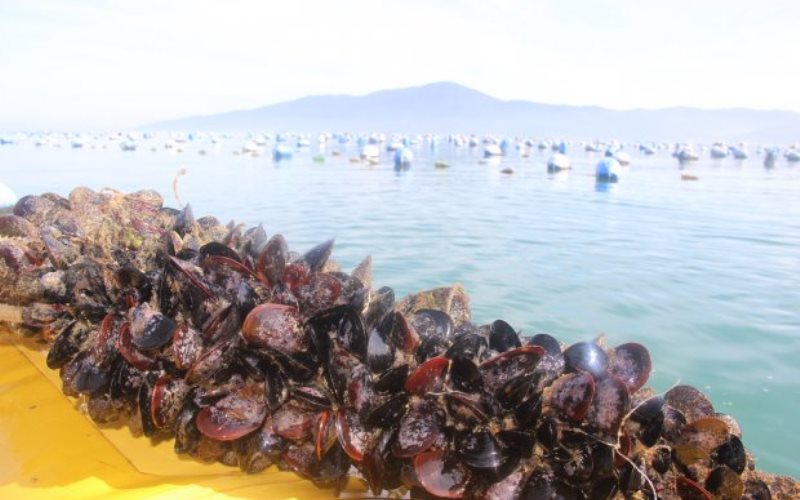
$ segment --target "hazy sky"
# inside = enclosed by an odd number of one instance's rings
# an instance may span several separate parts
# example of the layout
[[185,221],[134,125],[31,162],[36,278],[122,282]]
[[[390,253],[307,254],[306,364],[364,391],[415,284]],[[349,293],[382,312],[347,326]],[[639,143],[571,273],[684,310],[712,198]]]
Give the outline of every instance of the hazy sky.
[[0,129],[93,129],[130,127],[162,119],[254,107],[318,93],[360,93],[445,80],[461,83],[502,99],[522,99],[548,103],[591,104],[615,108],[686,106],[787,109],[800,111],[800,73],[797,56],[800,39],[800,0],[679,0],[657,1],[628,0],[358,1],[331,0],[315,1],[68,1],[0,0]]

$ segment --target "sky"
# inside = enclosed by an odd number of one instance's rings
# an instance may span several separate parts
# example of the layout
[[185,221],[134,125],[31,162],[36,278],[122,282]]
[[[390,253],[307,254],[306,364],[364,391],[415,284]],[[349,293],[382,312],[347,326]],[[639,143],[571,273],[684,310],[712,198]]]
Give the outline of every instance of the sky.
[[800,69],[797,65],[797,51],[800,46],[800,2],[793,0],[680,0],[658,1],[626,0],[445,0],[201,1],[89,1],[0,0],[0,130],[96,130],[123,129],[172,118],[252,108],[316,94],[359,94],[442,81],[453,81],[502,99],[519,99],[553,104],[594,105],[617,109],[687,106],[706,108],[741,107],[800,111]]

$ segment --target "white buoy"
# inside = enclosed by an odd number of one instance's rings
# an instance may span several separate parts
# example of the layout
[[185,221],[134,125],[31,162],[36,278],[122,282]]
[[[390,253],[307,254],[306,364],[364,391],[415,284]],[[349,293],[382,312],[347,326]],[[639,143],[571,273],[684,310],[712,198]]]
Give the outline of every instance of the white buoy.
[[413,153],[408,147],[402,147],[396,150],[394,156],[394,162],[395,168],[406,168],[410,167],[413,161],[414,157]]
[[627,166],[629,165],[631,161],[631,157],[628,153],[621,151],[617,151],[614,155],[614,159],[615,159],[623,166]]
[[547,163],[547,168],[548,172],[554,172],[571,169],[571,165],[570,161],[566,155],[559,153],[554,153],[549,159]]
[[0,183],[0,209],[10,207],[17,203],[17,198],[14,192],[8,187],[4,184]]

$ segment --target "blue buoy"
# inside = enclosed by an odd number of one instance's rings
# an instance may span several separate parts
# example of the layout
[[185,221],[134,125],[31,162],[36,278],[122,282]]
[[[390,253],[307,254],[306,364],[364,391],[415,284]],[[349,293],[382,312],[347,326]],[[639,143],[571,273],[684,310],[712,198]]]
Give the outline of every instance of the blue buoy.
[[596,168],[596,178],[598,182],[614,183],[618,182],[621,169],[620,163],[612,157],[606,156],[605,158],[601,159]]
[[409,168],[414,158],[413,152],[410,149],[406,147],[401,148],[396,150],[394,154],[394,162],[395,168]]
[[500,151],[501,149],[503,155],[506,156],[510,147],[510,142],[507,138],[503,138],[500,143]]
[[562,140],[559,144],[558,151],[560,154],[565,155],[566,155],[567,151],[567,146],[566,142]]
[[293,155],[293,151],[291,147],[284,143],[279,143],[275,148],[273,152],[273,156],[274,160],[278,161],[284,159],[290,159]]

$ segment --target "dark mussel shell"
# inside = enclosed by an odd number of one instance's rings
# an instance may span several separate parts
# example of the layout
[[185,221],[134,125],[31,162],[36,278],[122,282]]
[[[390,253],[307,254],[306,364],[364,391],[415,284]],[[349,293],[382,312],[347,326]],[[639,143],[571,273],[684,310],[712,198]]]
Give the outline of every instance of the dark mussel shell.
[[80,350],[91,332],[87,324],[76,321],[71,321],[61,331],[56,338],[48,353],[46,361],[47,365],[50,369],[58,369],[75,356]]
[[513,410],[519,406],[524,401],[535,391],[535,385],[533,381],[534,376],[524,375],[512,379],[501,386],[495,393],[495,398],[500,407],[506,410]]
[[729,439],[714,450],[711,455],[712,460],[717,464],[724,465],[728,467],[738,474],[742,474],[746,468],[747,462],[746,452],[743,443],[739,437],[732,435]]
[[466,358],[456,357],[451,359],[449,374],[449,383],[451,387],[457,391],[470,392],[477,392],[481,390],[483,386],[483,381],[480,370],[474,362]]
[[530,345],[538,345],[544,348],[545,352],[545,355],[552,356],[561,355],[561,347],[559,342],[552,336],[546,333],[539,333],[528,339],[527,344]]
[[387,314],[393,311],[395,302],[395,298],[394,291],[389,287],[381,287],[373,293],[369,302],[365,316],[365,324],[369,329],[380,323]]
[[414,469],[417,479],[425,490],[436,497],[449,498],[461,498],[464,494],[470,475],[468,471],[455,455],[442,450],[433,450],[418,454],[414,458]]
[[408,364],[398,365],[385,371],[373,384],[373,389],[378,392],[393,394],[403,390],[408,377],[410,368]]
[[469,428],[489,422],[489,418],[482,407],[478,397],[462,392],[451,391],[445,393],[443,397],[447,413],[454,422],[459,423]]
[[500,352],[504,352],[521,346],[521,342],[517,333],[508,323],[503,320],[499,319],[492,323],[489,334],[489,347],[493,350]]
[[750,477],[745,483],[745,492],[742,500],[771,500],[772,496],[769,488],[763,480],[755,477]]
[[201,264],[205,259],[205,258],[210,256],[223,257],[241,264],[241,259],[238,253],[230,247],[222,243],[216,241],[212,241],[200,247],[198,251]]
[[384,489],[390,490],[400,487],[402,483],[401,472],[403,462],[396,458],[391,451],[393,443],[396,438],[396,429],[388,429],[379,433],[367,450],[362,461],[364,475],[373,494],[378,495]]
[[449,366],[450,361],[444,357],[435,357],[421,364],[412,372],[409,375],[405,382],[405,390],[412,394],[423,396],[431,392],[437,392],[441,390],[446,372]]
[[614,350],[609,371],[623,382],[628,387],[628,391],[632,394],[639,390],[648,380],[652,367],[651,359],[648,351],[643,345],[636,343],[627,343],[616,347]]
[[366,421],[367,426],[386,428],[393,426],[399,423],[400,419],[405,412],[409,398],[407,394],[403,393],[399,393],[391,397],[371,411]]
[[174,221],[173,228],[179,235],[184,236],[192,231],[195,224],[195,218],[190,204],[186,204],[182,210],[177,214]]
[[377,327],[372,329],[368,339],[366,360],[370,370],[377,374],[385,371],[391,367],[395,358],[395,349],[392,343],[389,339],[389,335],[394,326],[394,316],[391,314],[387,314]]
[[691,422],[697,419],[710,416],[714,414],[713,405],[703,393],[694,387],[687,385],[679,385],[669,390],[665,395],[665,400],[666,404],[679,411],[685,416],[687,422]]
[[[454,337],[450,346],[447,350],[445,356],[453,360],[458,359],[476,360],[481,358],[485,350],[488,346],[486,339],[478,333],[469,331],[458,334]],[[431,338],[441,338],[439,337],[428,337]]]
[[303,255],[302,259],[312,272],[313,273],[320,272],[327,262],[332,252],[335,240],[334,239],[330,239],[310,249]]
[[604,350],[597,344],[590,342],[579,342],[567,348],[564,352],[565,367],[567,371],[585,371],[596,377],[603,375],[608,367],[608,356]]
[[239,467],[245,472],[249,474],[261,472],[278,460],[287,446],[287,441],[276,434],[272,428],[271,422],[267,420],[258,431],[243,439],[240,449]]
[[195,425],[195,421],[199,408],[190,397],[186,399],[176,419],[174,428],[175,434],[174,451],[178,454],[182,454],[193,453],[202,437],[200,432]]
[[444,338],[431,336],[423,339],[415,354],[416,360],[421,363],[427,360],[441,355],[445,355],[448,348],[448,343]]
[[442,433],[444,416],[436,403],[428,400],[424,400],[411,404],[400,421],[397,439],[393,445],[393,452],[395,456],[403,458],[412,457],[430,448],[443,437]]
[[320,311],[306,321],[306,327],[310,329],[309,335],[312,335],[311,342],[321,360],[327,361],[330,349],[330,338],[332,333],[341,346],[361,360],[365,360],[367,347],[367,339],[364,325],[359,314],[351,306],[341,305]]
[[519,377],[532,376],[538,363],[543,355],[544,351],[540,346],[523,346],[500,354],[481,363],[479,368],[482,376],[484,388],[488,391],[493,394],[511,379]]
[[420,309],[414,313],[411,318],[410,322],[421,338],[436,337],[444,339],[448,339],[453,335],[454,327],[453,321],[448,314],[442,311],[431,309]]
[[505,446],[489,431],[485,429],[479,429],[472,432],[465,432],[457,436],[454,442],[454,448],[461,461],[469,467],[475,470],[492,474],[498,474],[503,468],[509,473],[513,467],[509,468],[510,461],[514,467],[517,463],[510,458],[514,455],[509,453]]
[[567,373],[555,381],[550,388],[550,393],[549,404],[556,409],[567,418],[575,422],[579,422],[583,420],[590,408],[595,394],[595,380],[589,372]]
[[262,281],[271,286],[278,284],[281,280],[284,274],[286,265],[289,258],[289,252],[287,243],[282,235],[276,234],[266,243],[259,256],[256,263],[256,273]]
[[399,312],[395,311],[393,315],[394,319],[393,326],[389,336],[393,344],[397,349],[407,353],[413,353],[420,343],[420,339],[416,331],[412,328],[404,315]]
[[593,428],[599,431],[600,435],[609,438],[615,438],[622,422],[629,409],[630,404],[628,391],[626,385],[619,379],[610,374],[597,380],[595,384],[595,393],[586,418],[587,423]]
[[711,471],[706,480],[704,485],[706,490],[717,498],[726,499],[741,499],[744,492],[745,486],[739,475],[727,466],[723,465],[715,468]]
[[145,303],[137,307],[131,312],[130,331],[132,344],[137,348],[143,350],[148,350],[160,348],[170,342],[178,326],[173,319],[158,312],[154,311]]
[[268,348],[289,355],[305,351],[307,343],[306,338],[301,328],[300,314],[296,308],[280,304],[266,303],[255,307],[246,317],[241,329],[243,335],[247,343],[255,347]]
[[231,341],[221,341],[207,349],[197,360],[188,371],[186,375],[187,383],[194,384],[202,383],[211,379],[220,372],[228,367],[235,358],[236,354],[236,343]]
[[144,273],[129,265],[117,270],[114,274],[114,278],[116,285],[123,291],[128,307],[134,307],[139,304],[150,301],[152,293],[152,285],[149,278]]
[[676,479],[676,489],[678,494],[682,500],[713,500],[713,495],[706,490],[700,485],[694,481],[684,476],[681,476]]
[[307,283],[297,288],[295,295],[302,305],[303,310],[309,313],[332,307],[337,301],[341,295],[342,291],[342,284],[337,278],[330,274],[322,273],[316,273],[311,276]]
[[263,384],[253,383],[247,385],[223,398],[213,405],[202,409],[197,415],[196,424],[202,434],[212,439],[220,441],[230,441],[238,439],[259,428],[262,424],[267,414],[267,408]]
[[662,410],[664,403],[663,397],[659,396],[654,396],[639,404],[631,414],[630,420],[638,424],[639,428],[637,435],[640,442],[648,447],[654,446],[661,435],[664,424],[664,414]]

